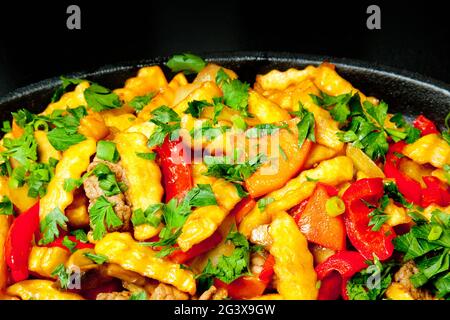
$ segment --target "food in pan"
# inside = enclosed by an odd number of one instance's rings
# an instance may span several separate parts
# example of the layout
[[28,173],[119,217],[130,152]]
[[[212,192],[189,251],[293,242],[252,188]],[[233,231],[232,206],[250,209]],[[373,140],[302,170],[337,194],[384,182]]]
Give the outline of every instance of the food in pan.
[[61,84],[42,113],[34,115],[21,105],[4,124],[0,150],[0,291],[1,299],[106,299],[110,300],[215,299],[363,299],[448,299],[450,295],[450,134],[447,117],[443,132],[424,114],[409,122],[400,114],[390,114],[386,102],[366,95],[340,76],[331,63],[257,75],[253,86],[240,80],[235,72],[190,54],[172,56],[167,65],[175,75],[169,81],[159,66],[143,67],[120,88],[113,91],[89,80],[62,78]]

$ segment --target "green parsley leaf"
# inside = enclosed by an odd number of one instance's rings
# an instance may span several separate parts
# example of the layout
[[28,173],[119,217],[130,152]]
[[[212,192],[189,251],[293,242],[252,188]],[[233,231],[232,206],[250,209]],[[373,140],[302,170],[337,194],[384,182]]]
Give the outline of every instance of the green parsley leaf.
[[329,111],[334,120],[335,120],[342,124],[347,120],[351,113],[349,104],[350,104],[352,98],[356,97],[360,98],[358,92],[353,95],[351,93],[343,94],[336,96],[331,96],[321,91],[320,96],[310,95],[314,103],[325,109]]
[[118,95],[110,90],[106,88],[95,83],[92,83],[84,92],[84,97],[89,107],[93,110],[97,112],[121,107],[121,102]]
[[102,254],[96,254],[88,252],[87,252],[83,254],[85,255],[84,256],[91,260],[97,264],[101,265],[108,261],[108,257]]
[[368,225],[373,226],[372,229],[374,231],[379,231],[383,225],[384,223],[388,221],[390,217],[385,213],[384,212],[389,202],[389,199],[387,195],[385,195],[381,198],[380,203],[380,207],[378,208],[374,208],[376,209],[369,213],[370,220]]
[[213,106],[214,110],[213,119],[213,124],[217,124],[219,115],[221,113],[225,106],[223,97],[213,97]]
[[88,243],[89,242],[88,239],[86,232],[82,229],[77,229],[71,232],[71,234],[75,236],[77,240],[78,240],[84,243]]
[[186,74],[198,73],[206,66],[206,62],[200,57],[193,54],[185,53],[183,54],[173,55],[166,64],[170,68],[172,72],[178,72],[182,71]]
[[168,134],[171,134],[171,138],[175,140],[177,131],[180,127],[180,123],[181,119],[175,111],[170,108],[166,106],[162,106],[152,111],[152,118],[150,121],[157,125],[156,129],[150,137],[148,141],[148,146],[151,147],[158,145],[161,145]]
[[299,110],[291,114],[295,115],[301,119],[297,124],[298,132],[298,144],[300,148],[306,139],[308,139],[313,142],[316,142],[315,135],[315,121],[314,114],[305,109],[299,101]]
[[244,116],[248,116],[248,110],[247,112],[249,92],[248,92],[250,85],[241,81],[237,79],[231,80],[229,76],[228,76],[223,69],[219,69],[216,76],[216,82],[220,87],[222,89],[223,95],[224,104],[229,107],[240,112]]
[[85,136],[79,133],[70,134],[63,128],[55,128],[47,133],[47,137],[50,143],[55,149],[59,151],[63,151],[67,150],[70,146],[74,145],[86,140]]
[[63,238],[62,245],[63,245],[68,248],[71,253],[75,252],[76,250],[77,243],[73,241],[70,240],[68,236],[66,236]]
[[115,174],[107,165],[103,163],[99,163],[91,172],[97,177],[99,182],[99,186],[104,192],[107,197],[111,196],[116,195],[124,191],[124,185],[117,182]]
[[10,121],[5,120],[4,122],[3,120],[2,127],[1,131],[5,133],[8,133],[12,131],[12,129]]
[[123,225],[123,223],[120,219],[115,213],[113,208],[114,204],[110,203],[104,196],[100,196],[89,210],[89,214],[91,223],[93,227],[93,236],[94,240],[101,240],[106,233],[106,227],[110,228],[111,227],[115,228]]
[[258,124],[246,131],[245,136],[248,138],[257,138],[262,137],[268,135],[272,135],[279,131],[281,129],[289,128],[287,124],[278,125],[276,124],[271,123],[269,124]]
[[194,100],[188,102],[188,108],[183,112],[186,114],[190,114],[195,118],[199,118],[203,109],[207,107],[211,106],[211,104],[205,100]]
[[86,80],[81,79],[71,78],[67,78],[63,76],[60,76],[61,82],[62,82],[60,86],[55,90],[52,96],[51,101],[52,103],[58,101],[61,97],[68,89],[71,85],[77,85]]
[[204,162],[207,166],[207,171],[203,175],[216,177],[225,179],[232,182],[241,182],[249,178],[262,164],[266,162],[267,158],[264,154],[258,154],[257,156],[243,163],[237,164],[233,164],[233,160],[225,157],[220,157],[204,156]]
[[13,205],[9,198],[5,195],[4,195],[1,200],[0,203],[0,215],[15,215]]
[[38,244],[43,245],[48,244],[52,242],[59,236],[60,232],[58,227],[65,229],[66,227],[66,223],[68,222],[68,218],[64,214],[59,208],[55,208],[42,219],[40,223],[40,230],[42,237]]
[[128,105],[135,109],[138,114],[146,105],[148,105],[155,95],[155,93],[148,93],[148,94],[141,96],[137,96],[133,98],[129,103],[128,101]]
[[163,208],[164,204],[158,203],[160,204],[155,204],[149,205],[145,211],[141,209],[134,210],[131,220],[134,226],[142,225],[143,224],[147,223],[154,227],[157,227],[161,222],[161,216],[160,212]]
[[0,152],[2,156],[7,159],[12,158],[18,161],[22,165],[27,167],[33,162],[37,160],[37,143],[34,137],[33,131],[31,127],[27,126],[24,131],[24,134],[18,138],[14,139],[8,138],[3,138],[3,145],[7,150]]
[[68,288],[70,282],[71,272],[65,268],[64,263],[63,265],[62,263],[58,265],[51,274],[52,276],[56,276],[57,277],[60,284],[61,288],[66,289]]
[[199,207],[213,205],[217,205],[217,201],[213,191],[210,184],[199,184],[193,188],[186,194],[185,201],[188,201],[189,205],[195,207]]
[[107,161],[114,163],[118,162],[120,158],[120,156],[117,150],[116,145],[114,142],[110,141],[99,140],[97,144],[96,154],[98,158]]
[[240,198],[244,198],[248,196],[248,194],[244,189],[242,185],[237,183],[234,183],[234,185],[236,188],[238,195]]

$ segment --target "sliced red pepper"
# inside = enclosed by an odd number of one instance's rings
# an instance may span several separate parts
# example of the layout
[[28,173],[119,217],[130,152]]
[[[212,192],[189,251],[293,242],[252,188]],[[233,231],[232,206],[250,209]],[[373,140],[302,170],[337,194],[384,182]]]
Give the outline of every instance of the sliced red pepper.
[[421,178],[428,187],[422,190],[422,207],[426,207],[433,203],[443,207],[450,205],[450,191],[449,193],[450,188],[446,186],[446,184],[442,182],[437,178],[433,176],[425,176]]
[[[298,221],[298,225],[302,233],[304,234],[308,241],[313,242],[322,246],[336,251],[341,250],[345,250],[346,244],[346,235],[344,223],[341,216],[333,217],[327,214],[326,209],[326,202],[330,197],[324,184],[318,184],[310,198],[305,208]],[[331,194],[335,194],[333,190]]]
[[331,273],[323,279],[322,278],[318,296],[317,300],[337,300],[341,295],[341,288],[342,278],[340,274],[334,271]]
[[171,140],[168,135],[160,147],[157,147],[155,150],[158,154],[162,172],[165,194],[165,201],[168,202],[174,197],[179,200],[183,199],[186,194],[193,186],[192,171],[190,162],[186,157],[183,143],[181,137],[176,140]]
[[[69,240],[76,243],[75,249],[83,249],[87,248],[92,249],[96,246],[95,245],[90,243],[84,243],[78,240],[75,236],[69,235],[67,236]],[[59,247],[64,249],[69,252],[70,252],[69,248],[64,245],[63,246],[63,241],[66,236],[61,236],[57,238],[57,239],[50,243],[45,246],[48,247]]]
[[432,134],[439,133],[435,124],[430,120],[424,116],[420,114],[413,122],[413,126],[421,131],[421,136]]
[[217,230],[213,235],[199,243],[193,246],[188,251],[184,252],[180,250],[176,250],[169,255],[169,259],[176,263],[181,264],[187,262],[195,257],[207,252],[217,246],[222,240],[222,236]]
[[366,259],[358,252],[352,251],[340,251],[330,257],[325,261],[318,265],[315,269],[318,278],[321,282],[321,286],[319,290],[319,297],[321,297],[325,300],[337,297],[336,296],[336,288],[337,280],[329,277],[336,277],[336,273],[332,271],[337,271],[341,278],[341,294],[344,300],[348,300],[346,289],[346,283],[353,275],[367,267]]
[[214,285],[219,288],[223,288],[227,289],[228,295],[233,299],[249,299],[263,294],[266,288],[267,284],[255,276],[244,276],[239,278],[228,284],[218,279],[214,279]]
[[403,149],[406,145],[406,142],[401,141],[391,145],[387,154],[384,168],[384,172],[386,177],[394,179],[397,185],[399,190],[409,202],[411,202],[417,205],[421,205],[422,191],[420,184],[399,170],[399,164],[401,159],[399,154],[401,154]]
[[346,228],[347,234],[352,244],[366,259],[371,260],[374,258],[374,254],[382,261],[387,259],[392,255],[394,248],[392,241],[395,236],[394,229],[385,223],[378,231],[373,231],[372,226],[368,226],[370,219],[368,215],[373,209],[369,208],[362,200],[370,203],[376,207],[379,200],[383,195],[384,191],[382,178],[371,178],[369,179],[362,179],[355,182],[344,192],[343,199],[346,205],[346,211],[344,215],[344,220]]
[[11,271],[11,276],[15,282],[21,281],[27,279],[29,275],[28,265],[28,261],[32,245],[33,236],[39,229],[39,202],[38,202],[16,218],[10,228],[7,237],[5,247],[5,256],[6,262]]
[[275,259],[273,255],[269,255],[266,259],[261,272],[260,272],[259,276],[258,276],[260,280],[267,284],[270,282],[273,276],[274,272]]
[[230,214],[235,216],[235,220],[237,225],[239,225],[243,218],[256,206],[256,201],[250,196],[248,196],[244,198],[231,210]]

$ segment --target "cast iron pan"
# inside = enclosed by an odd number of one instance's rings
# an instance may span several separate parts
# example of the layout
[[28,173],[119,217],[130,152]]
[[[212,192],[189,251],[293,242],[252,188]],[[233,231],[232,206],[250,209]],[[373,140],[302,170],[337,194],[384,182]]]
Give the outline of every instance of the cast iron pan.
[[[240,78],[250,83],[254,82],[256,74],[266,73],[272,69],[284,70],[291,67],[302,68],[310,64],[317,65],[324,61],[335,63],[338,73],[367,95],[374,96],[387,102],[390,107],[390,112],[401,112],[406,116],[411,117],[422,113],[433,120],[442,128],[444,124],[445,117],[450,110],[450,85],[446,84],[415,74],[376,65],[371,65],[358,61],[319,56],[314,56],[284,53],[271,53],[242,52],[238,53],[228,53],[208,54],[200,55],[208,61],[217,63],[236,71]],[[14,91],[0,98],[0,120],[10,119],[10,113],[20,108],[26,108],[35,113],[42,111],[49,102],[53,91],[59,84],[59,78],[51,78]],[[122,87],[125,80],[135,75],[137,69],[143,66],[157,64],[162,66],[167,59],[162,57],[147,60],[102,67],[96,70],[66,75],[70,77],[86,78],[110,88]],[[168,69],[164,67],[167,77],[174,76]]]

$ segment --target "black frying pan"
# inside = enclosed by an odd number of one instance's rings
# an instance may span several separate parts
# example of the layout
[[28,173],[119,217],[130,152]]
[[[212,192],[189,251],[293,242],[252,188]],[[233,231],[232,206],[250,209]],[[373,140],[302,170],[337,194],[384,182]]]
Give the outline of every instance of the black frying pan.
[[[239,53],[231,53],[209,54],[201,55],[208,61],[212,61],[236,71],[240,78],[250,83],[254,82],[256,74],[266,73],[272,69],[284,70],[291,67],[302,68],[310,64],[317,65],[325,60],[336,64],[337,70],[342,76],[367,95],[374,96],[387,102],[390,107],[390,112],[401,112],[408,117],[414,116],[422,113],[434,121],[442,128],[444,124],[444,118],[450,110],[450,85],[446,84],[415,74],[376,65],[371,65],[353,60],[285,53],[266,53],[243,52]],[[59,78],[51,78],[14,91],[0,99],[0,105],[1,111],[0,120],[9,119],[11,112],[21,108],[26,108],[35,113],[42,111],[49,102],[52,92],[59,84]],[[96,70],[68,75],[70,77],[86,78],[110,88],[122,87],[125,80],[130,77],[134,76],[139,67],[157,64],[162,65],[168,58],[155,58],[133,63],[127,63],[110,66],[106,66]],[[164,67],[167,77],[174,76],[168,69]]]

